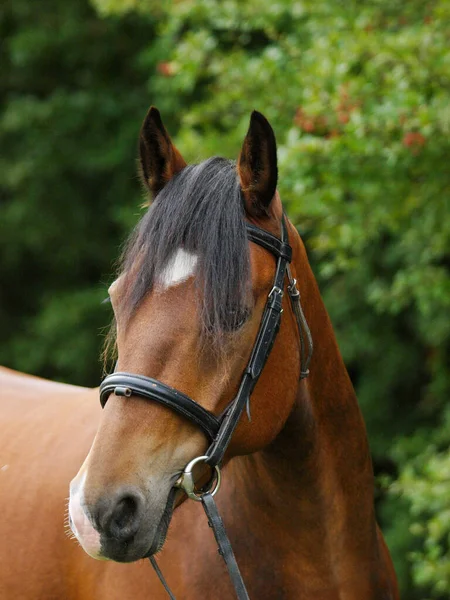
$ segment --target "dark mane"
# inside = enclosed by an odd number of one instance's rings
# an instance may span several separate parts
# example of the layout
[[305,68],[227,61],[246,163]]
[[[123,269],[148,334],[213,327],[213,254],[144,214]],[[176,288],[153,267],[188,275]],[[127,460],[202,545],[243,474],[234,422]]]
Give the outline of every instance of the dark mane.
[[211,337],[219,344],[225,338],[224,334],[237,328],[249,311],[249,255],[245,224],[243,203],[235,163],[218,157],[214,157],[202,163],[186,167],[172,178],[160,192],[136,228],[129,241],[122,260],[121,273],[129,273],[133,265],[133,275],[130,279],[124,308],[126,314],[131,315],[142,300],[175,252],[180,248],[198,255],[196,282],[201,292],[200,315],[203,333]]

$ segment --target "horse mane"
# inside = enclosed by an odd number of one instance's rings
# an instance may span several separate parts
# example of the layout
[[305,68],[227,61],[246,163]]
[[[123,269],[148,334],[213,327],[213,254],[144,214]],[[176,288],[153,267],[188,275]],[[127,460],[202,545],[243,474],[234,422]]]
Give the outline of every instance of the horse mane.
[[230,332],[238,328],[251,308],[250,303],[250,262],[244,215],[244,206],[235,162],[218,157],[213,157],[199,164],[188,166],[172,177],[156,197],[128,240],[120,264],[120,273],[127,277],[127,292],[121,307],[128,319],[132,315],[176,251],[181,248],[198,256],[195,282],[201,291],[199,313],[202,334],[214,342],[214,346],[220,348]]

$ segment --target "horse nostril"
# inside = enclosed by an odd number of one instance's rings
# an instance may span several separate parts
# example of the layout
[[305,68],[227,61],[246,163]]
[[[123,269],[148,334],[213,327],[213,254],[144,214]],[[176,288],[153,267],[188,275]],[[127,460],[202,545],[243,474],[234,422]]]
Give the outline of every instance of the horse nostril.
[[129,525],[130,520],[132,520],[136,511],[137,505],[135,498],[131,497],[125,497],[120,500],[116,506],[114,513],[114,520],[118,527],[124,527]]
[[136,533],[139,527],[140,523],[141,510],[143,505],[142,499],[138,494],[128,493],[118,497],[112,507],[109,516],[106,520],[104,528],[105,532],[114,538],[120,541],[129,541]]

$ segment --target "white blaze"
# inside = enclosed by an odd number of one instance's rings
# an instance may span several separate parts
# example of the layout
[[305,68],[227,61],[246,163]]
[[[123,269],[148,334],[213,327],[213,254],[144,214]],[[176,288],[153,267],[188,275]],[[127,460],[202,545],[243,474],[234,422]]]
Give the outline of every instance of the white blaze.
[[167,288],[177,284],[187,279],[194,274],[197,263],[198,257],[194,254],[185,251],[185,250],[180,247],[172,256],[158,277],[158,282],[163,288]]
[[100,535],[98,531],[94,529],[91,522],[83,509],[84,485],[86,478],[86,472],[84,472],[78,485],[74,491],[71,490],[69,504],[69,511],[71,528],[77,539],[80,544],[87,553],[94,558],[100,558]]

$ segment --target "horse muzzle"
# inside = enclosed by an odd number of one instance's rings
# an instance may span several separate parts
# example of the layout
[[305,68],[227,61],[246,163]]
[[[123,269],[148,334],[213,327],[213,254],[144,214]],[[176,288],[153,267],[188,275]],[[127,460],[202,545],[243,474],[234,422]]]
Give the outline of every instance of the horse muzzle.
[[147,500],[145,494],[136,487],[127,485],[101,496],[94,502],[86,502],[83,487],[74,485],[70,495],[69,508],[69,516],[71,529],[82,547],[92,558],[122,562],[132,562],[151,555],[160,550],[164,543],[172,515],[176,489],[167,490],[165,503],[161,496]]

